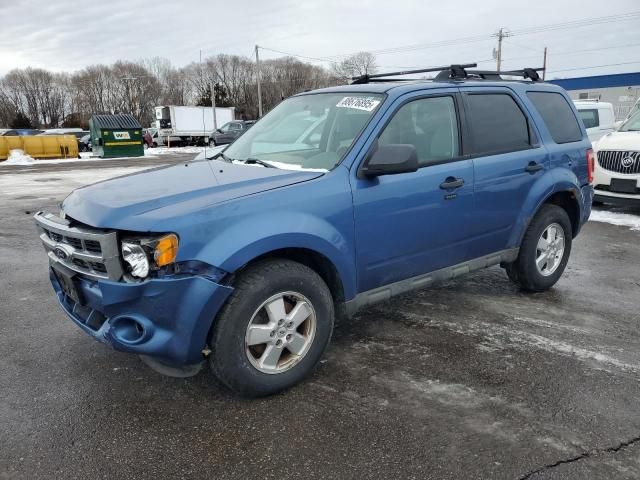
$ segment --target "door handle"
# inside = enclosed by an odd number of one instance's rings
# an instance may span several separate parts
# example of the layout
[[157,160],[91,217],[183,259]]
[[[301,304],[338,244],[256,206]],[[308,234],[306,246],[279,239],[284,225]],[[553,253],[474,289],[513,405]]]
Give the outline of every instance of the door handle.
[[462,187],[465,183],[463,179],[459,178],[449,177],[442,183],[441,183],[439,187],[444,190],[456,189]]
[[535,162],[531,161],[525,168],[525,171],[531,174],[535,173],[541,170],[545,168],[542,164]]

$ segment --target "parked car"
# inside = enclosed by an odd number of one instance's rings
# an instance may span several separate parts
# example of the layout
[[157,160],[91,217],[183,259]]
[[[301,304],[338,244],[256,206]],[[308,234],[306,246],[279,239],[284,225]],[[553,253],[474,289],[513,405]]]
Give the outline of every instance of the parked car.
[[[165,373],[192,374],[208,361],[214,374],[231,390],[247,396],[267,395],[285,389],[305,378],[320,359],[329,342],[336,316],[349,316],[367,305],[492,265],[502,265],[510,279],[525,291],[541,292],[554,286],[568,263],[573,241],[591,214],[593,155],[587,134],[567,93],[559,87],[535,81],[501,81],[499,76],[451,66],[430,82],[374,82],[363,76],[353,84],[303,93],[284,100],[236,141],[208,159],[132,174],[75,190],[64,200],[60,214],[39,212],[34,216],[49,259],[52,285],[63,311],[87,334],[122,351],[140,354],[148,364]],[[257,140],[264,142],[291,118],[316,116],[325,112],[319,142],[294,150],[284,141],[281,150],[254,155]],[[538,80],[534,70],[525,69],[520,75]]]
[[81,152],[87,152],[92,150],[91,136],[90,133],[88,133],[84,135],[78,140],[78,145],[80,153]]
[[29,136],[38,135],[42,133],[43,132],[42,130],[32,129],[10,129],[1,134],[4,136]]
[[607,102],[591,101],[581,100],[583,101],[574,101],[580,117],[585,127],[590,140],[594,143],[607,134],[616,130],[614,109],[612,104]]
[[79,139],[83,136],[89,133],[89,131],[83,130],[80,128],[56,128],[54,129],[48,129],[43,131],[40,135],[73,135]]
[[254,121],[233,121],[225,124],[221,127],[210,134],[209,139],[209,145],[211,146],[231,144],[231,143],[246,131],[256,122]]
[[596,145],[596,162],[594,174],[594,185],[595,195],[593,199],[597,202],[618,205],[633,205],[640,206],[640,110],[636,110],[617,130],[603,137]]

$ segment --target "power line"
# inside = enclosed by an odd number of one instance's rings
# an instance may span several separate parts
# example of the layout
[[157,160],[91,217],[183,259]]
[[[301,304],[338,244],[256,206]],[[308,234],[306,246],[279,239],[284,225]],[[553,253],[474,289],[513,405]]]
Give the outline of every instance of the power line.
[[[560,56],[568,56],[576,54],[593,52],[603,50],[615,49],[619,49],[640,46],[640,43],[632,43],[634,44],[616,45],[602,47],[586,49],[567,51],[562,51],[558,52],[552,51],[551,53],[553,57]],[[542,53],[542,50],[539,55],[534,55],[518,57],[512,57],[503,59],[503,61],[524,60],[524,59],[539,58]],[[495,61],[492,58],[487,60],[480,60],[476,63],[482,63]]]
[[616,66],[636,64],[640,64],[640,61],[634,61],[630,62],[625,62],[609,64],[597,65],[588,66],[584,67],[578,67],[547,72],[548,73],[556,73],[569,71],[582,70],[592,69],[596,68]]
[[[335,65],[339,63],[338,60],[322,57],[314,57],[302,55],[297,54],[274,49],[267,47],[259,46],[259,50],[264,50],[292,57],[300,58],[310,60],[323,62],[327,62]],[[423,67],[412,67],[402,66],[387,65],[383,66],[379,66],[379,68],[389,68],[410,69],[415,69]]]
[[[640,11],[634,11],[632,12],[602,17],[595,17],[566,22],[536,26],[513,30],[509,32],[512,35],[525,35],[563,29],[577,28],[584,26],[598,25],[615,22],[632,20],[640,18]],[[479,35],[459,38],[430,43],[409,45],[377,50],[369,50],[369,52],[375,55],[382,55],[386,54],[407,52],[417,50],[453,45],[473,43],[490,40],[496,34]],[[358,52],[352,52],[353,53],[334,55],[328,58],[338,58],[352,55]]]
[[595,17],[571,21],[525,28],[512,30],[513,35],[523,35],[546,32],[556,30],[582,27],[583,26],[590,26],[616,22],[633,20],[640,17],[640,11],[635,11],[631,12],[601,17]]

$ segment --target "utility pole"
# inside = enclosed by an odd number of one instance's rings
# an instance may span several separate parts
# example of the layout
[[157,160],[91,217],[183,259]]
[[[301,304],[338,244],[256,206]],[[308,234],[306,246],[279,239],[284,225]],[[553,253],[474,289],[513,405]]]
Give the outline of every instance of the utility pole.
[[545,80],[547,64],[547,47],[544,48],[543,65],[542,78],[543,82]]
[[259,46],[257,45],[255,46],[256,66],[257,88],[258,100],[258,118],[261,118],[263,113],[262,106],[261,83],[261,73],[259,55]]
[[217,129],[217,120],[216,109],[215,88],[215,83],[211,83],[211,103],[213,111],[213,123],[214,133]]
[[496,57],[497,65],[496,69],[499,73],[501,69],[502,59],[502,42],[504,38],[511,35],[503,30],[505,29],[501,27],[500,29],[494,36],[498,38],[498,45]]

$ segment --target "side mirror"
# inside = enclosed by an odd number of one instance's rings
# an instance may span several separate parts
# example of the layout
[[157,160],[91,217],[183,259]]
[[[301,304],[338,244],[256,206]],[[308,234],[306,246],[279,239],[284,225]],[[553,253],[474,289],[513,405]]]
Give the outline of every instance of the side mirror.
[[364,177],[372,177],[376,176],[394,174],[416,172],[419,167],[416,150],[414,146],[409,144],[390,144],[386,145],[379,145],[360,170],[360,175]]
[[219,128],[215,130],[217,131],[215,132],[219,133],[223,133],[223,131]]

